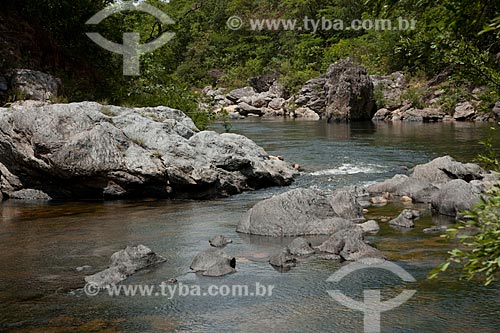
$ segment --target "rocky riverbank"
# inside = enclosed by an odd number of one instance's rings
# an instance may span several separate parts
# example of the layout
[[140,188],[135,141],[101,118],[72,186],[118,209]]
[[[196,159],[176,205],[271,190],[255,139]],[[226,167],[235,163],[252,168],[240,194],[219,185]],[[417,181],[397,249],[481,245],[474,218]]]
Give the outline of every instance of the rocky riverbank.
[[434,122],[443,121],[465,121],[492,122],[500,120],[500,100],[495,100],[496,95],[485,87],[457,86],[451,84],[446,80],[452,73],[443,73],[428,81],[413,79],[401,72],[396,72],[389,75],[369,75],[365,68],[348,59],[331,65],[324,75],[306,82],[296,94],[290,96],[280,84],[278,75],[266,75],[249,79],[249,86],[227,92],[225,88],[214,89],[207,86],[203,91],[206,101],[200,105],[203,109],[219,113],[225,110],[231,119],[238,119],[248,117],[279,118],[293,118],[305,120],[353,121],[358,120],[389,121],[389,122],[402,121]]
[[138,197],[195,198],[199,199],[224,196],[265,187],[290,185],[297,172],[285,162],[268,155],[263,149],[247,138],[236,134],[219,134],[209,131],[199,131],[190,118],[180,111],[166,107],[146,108],[129,108],[103,105],[91,102],[67,104],[46,104],[42,102],[24,102],[8,108],[0,108],[0,198],[9,199],[46,200],[52,199],[92,199]]

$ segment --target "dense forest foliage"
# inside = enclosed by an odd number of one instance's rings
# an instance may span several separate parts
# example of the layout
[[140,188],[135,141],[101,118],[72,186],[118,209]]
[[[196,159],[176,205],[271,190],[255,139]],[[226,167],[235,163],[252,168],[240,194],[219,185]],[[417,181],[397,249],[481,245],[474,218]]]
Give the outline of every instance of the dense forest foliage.
[[[175,21],[176,25],[160,26],[151,15],[135,12],[115,14],[97,27],[85,25],[86,21],[113,0],[3,0],[3,14],[24,18],[37,29],[46,32],[51,41],[51,47],[59,62],[45,61],[35,68],[57,74],[65,83],[65,96],[70,100],[106,100],[111,103],[138,105],[163,104],[189,111],[197,107],[193,92],[207,85],[217,85],[229,87],[244,86],[248,78],[265,73],[280,73],[282,83],[293,92],[307,80],[323,73],[330,64],[340,59],[349,57],[367,67],[370,73],[386,73],[403,70],[416,77],[430,78],[444,72],[453,80],[475,85],[487,85],[497,93],[500,89],[500,2],[488,0],[306,0],[173,0],[169,2],[150,0],[146,2],[161,9]],[[276,31],[252,31],[246,27],[236,31],[227,27],[227,19],[235,14],[247,22],[250,18],[317,19],[324,17],[343,20],[385,18],[394,20],[399,17],[417,20],[416,30],[388,31],[321,30],[315,33],[280,29]],[[165,31],[175,31],[176,37],[165,46],[141,58],[142,76],[125,78],[122,74],[122,56],[105,51],[88,39],[85,32],[97,31],[110,39],[121,43],[123,31],[140,31],[143,42],[153,39]],[[0,69],[24,65],[27,55],[16,62],[7,61],[0,62]]]

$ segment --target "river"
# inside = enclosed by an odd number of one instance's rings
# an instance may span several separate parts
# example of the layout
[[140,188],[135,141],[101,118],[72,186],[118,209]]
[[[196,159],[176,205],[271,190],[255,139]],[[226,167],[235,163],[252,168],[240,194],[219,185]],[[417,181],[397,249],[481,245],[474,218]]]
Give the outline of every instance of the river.
[[[307,260],[286,273],[280,273],[265,261],[292,240],[238,235],[235,229],[242,214],[258,201],[291,188],[314,186],[325,190],[353,184],[366,184],[388,178],[408,167],[448,154],[462,161],[469,161],[481,151],[479,141],[488,137],[489,125],[466,123],[327,124],[320,122],[262,121],[257,119],[233,123],[232,132],[248,136],[272,154],[283,156],[287,161],[300,164],[304,170],[292,187],[266,189],[217,200],[180,202],[160,200],[32,204],[8,201],[0,205],[0,331],[19,332],[349,332],[363,332],[363,313],[344,307],[328,295],[327,290],[338,289],[350,297],[362,300],[363,290],[381,288],[383,299],[392,298],[404,289],[417,290],[415,296],[396,309],[382,313],[382,332],[400,333],[445,332],[497,332],[500,325],[500,291],[497,285],[486,287],[477,282],[459,281],[455,271],[436,281],[427,281],[428,272],[442,261],[451,245],[436,234],[423,234],[423,229],[437,223],[449,223],[449,220],[426,215],[416,221],[416,228],[404,233],[381,223],[381,232],[367,239],[390,259],[414,276],[417,282],[404,283],[390,274],[368,270],[357,272],[337,284],[325,281],[342,266],[337,261]],[[82,292],[84,272],[77,272],[76,267],[90,264],[92,272],[106,268],[112,253],[133,244],[144,244],[167,258],[167,262],[155,268],[140,272],[126,280],[126,284],[155,285],[175,276],[182,285],[207,288],[211,285],[274,285],[272,296],[262,297],[209,296],[143,297],[110,296],[103,292],[92,298]],[[225,251],[238,258],[237,273],[221,278],[202,277],[188,272],[192,258],[208,246],[208,238],[222,233],[235,241]],[[370,211],[369,216],[396,216],[403,207],[397,203]],[[311,237],[313,243],[321,242],[321,238]],[[222,126],[214,125],[215,130],[222,131]]]

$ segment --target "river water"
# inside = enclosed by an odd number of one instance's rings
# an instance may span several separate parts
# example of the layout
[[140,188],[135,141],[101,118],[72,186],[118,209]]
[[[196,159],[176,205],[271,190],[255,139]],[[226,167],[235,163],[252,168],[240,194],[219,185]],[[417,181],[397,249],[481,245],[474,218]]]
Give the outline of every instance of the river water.
[[[500,292],[497,286],[485,287],[476,282],[459,281],[457,273],[449,272],[438,281],[427,281],[428,272],[441,262],[451,245],[435,234],[423,234],[422,229],[451,221],[426,214],[417,223],[417,227],[405,233],[392,229],[382,222],[379,234],[369,237],[370,242],[385,253],[389,259],[413,275],[418,282],[404,283],[393,275],[379,270],[365,270],[353,273],[339,283],[325,281],[342,266],[338,262],[319,260],[304,261],[288,272],[281,274],[265,261],[292,240],[240,235],[235,232],[238,221],[244,212],[258,201],[291,188],[312,186],[327,189],[354,184],[365,184],[390,177],[402,169],[448,154],[462,161],[470,161],[482,149],[478,142],[488,136],[489,125],[459,123],[419,124],[329,124],[318,122],[272,121],[251,120],[234,123],[232,131],[250,137],[272,154],[284,156],[287,161],[300,164],[305,170],[291,187],[266,189],[218,200],[177,202],[153,200],[135,201],[32,204],[9,201],[0,205],[0,331],[19,332],[324,332],[363,332],[363,313],[344,307],[330,297],[326,290],[338,289],[351,298],[363,300],[363,289],[380,289],[384,300],[394,297],[404,289],[417,290],[414,297],[396,309],[382,313],[381,322],[382,332],[483,332],[498,332],[500,325]],[[82,291],[84,275],[106,268],[112,253],[133,244],[144,244],[167,258],[167,262],[153,269],[143,271],[129,278],[124,284],[156,285],[176,276],[180,284],[205,290],[211,285],[248,285],[251,291],[256,283],[275,286],[270,297],[207,296],[143,297],[110,296],[105,293],[89,298]],[[238,258],[237,273],[221,278],[202,277],[188,272],[192,258],[208,246],[207,239],[218,234],[223,234],[235,240],[225,251]],[[370,210],[369,217],[397,215],[403,206],[395,204]],[[87,272],[76,272],[76,266],[91,265]],[[323,239],[312,237],[310,242],[319,243]],[[214,129],[219,131],[223,128],[215,124]]]

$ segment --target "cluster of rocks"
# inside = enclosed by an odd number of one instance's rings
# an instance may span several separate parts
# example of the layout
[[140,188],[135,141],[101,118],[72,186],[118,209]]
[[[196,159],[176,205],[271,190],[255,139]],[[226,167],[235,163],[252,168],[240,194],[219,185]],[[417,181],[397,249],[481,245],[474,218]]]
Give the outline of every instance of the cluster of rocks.
[[237,228],[238,232],[264,236],[283,237],[321,235],[331,235],[329,239],[317,247],[313,247],[301,238],[292,242],[287,248],[271,258],[270,262],[274,267],[289,268],[295,264],[297,256],[312,255],[317,255],[323,258],[330,259],[356,260],[368,257],[384,258],[382,254],[364,241],[363,234],[367,232],[377,232],[379,228],[375,221],[369,221],[364,223],[363,208],[369,200],[369,194],[363,188],[354,186],[340,189],[332,193],[327,193],[313,189],[295,189],[259,202],[242,217]]
[[[377,107],[377,111],[373,117],[373,121],[399,121],[422,122],[459,121],[476,121],[480,122],[491,121],[495,121],[500,119],[500,100],[494,105],[491,112],[480,112],[481,106],[481,96],[484,92],[486,88],[476,88],[471,93],[471,100],[463,100],[452,106],[451,110],[443,109],[442,105],[446,95],[445,91],[440,84],[436,84],[432,80],[426,85],[418,89],[411,88],[402,72],[397,72],[387,76],[378,76],[372,75],[371,79],[378,94],[380,94]],[[413,98],[420,99],[419,105],[413,105],[416,103],[410,100],[405,94],[410,89],[414,89]]]
[[209,99],[200,105],[202,109],[208,109],[216,113],[220,113],[224,110],[228,113],[229,117],[234,119],[243,118],[251,116],[262,117],[284,117],[286,113],[284,108],[287,95],[284,88],[278,82],[275,76],[273,83],[269,82],[268,76],[265,76],[257,78],[253,78],[248,81],[253,85],[233,90],[225,94],[226,88],[213,89],[209,87],[204,88],[203,92]]
[[190,267],[192,270],[204,276],[218,277],[236,272],[236,258],[235,258],[228,255],[221,249],[232,242],[232,240],[222,235],[220,235],[211,239],[208,243],[212,246],[195,256]]
[[436,159],[426,164],[416,166],[409,175],[397,175],[383,182],[374,184],[367,187],[367,191],[372,195],[379,195],[385,193],[400,197],[404,196],[410,198],[413,202],[430,204],[433,210],[440,214],[460,218],[460,212],[464,210],[468,210],[479,201],[481,194],[491,188],[498,181],[496,176],[490,173],[485,172],[480,166],[470,163],[461,163],[448,156],[444,156]]
[[226,94],[224,87],[215,90],[210,87],[206,87],[203,92],[211,100],[207,103],[213,111],[219,112],[223,109],[227,111],[232,118],[252,116],[269,117],[286,117],[313,120],[325,119],[339,121],[362,120],[369,120],[373,116],[375,104],[373,97],[373,85],[365,69],[350,60],[342,60],[330,66],[323,76],[306,82],[302,89],[295,95],[287,99],[287,94],[277,81],[277,76],[271,76],[267,75],[249,80],[251,86],[233,90]]
[[[123,250],[114,253],[111,257],[111,262],[108,268],[92,275],[84,277],[86,282],[100,289],[107,288],[124,280],[131,275],[139,271],[159,264],[166,261],[166,259],[152,251],[151,249],[143,245],[139,245],[137,246],[128,246]],[[88,266],[83,266],[80,270],[85,270]]]
[[49,74],[37,71],[26,69],[13,69],[0,76],[0,100],[6,99],[9,95],[14,94],[18,99],[46,101],[58,96],[61,89],[62,84],[61,80]]
[[[246,212],[240,221],[237,228],[238,232],[256,235],[279,237],[289,237],[319,235],[330,235],[329,239],[315,248],[302,238],[297,239],[270,260],[272,265],[282,268],[289,268],[295,265],[299,257],[313,255],[328,259],[357,260],[364,258],[384,259],[383,254],[365,242],[363,235],[368,232],[378,232],[379,224],[373,220],[365,222],[364,209],[374,204],[380,205],[396,198],[405,202],[427,203],[434,213],[461,218],[461,211],[470,209],[479,202],[482,193],[498,183],[496,175],[485,172],[479,165],[459,162],[448,156],[444,156],[425,164],[416,166],[408,175],[399,174],[388,180],[365,187],[354,186],[338,189],[332,193],[311,189],[295,189],[259,202]],[[422,212],[414,209],[405,209],[394,219],[385,221],[397,229],[413,228]],[[441,226],[426,229],[426,232],[443,231]]]
[[134,197],[203,198],[225,196],[263,187],[289,185],[298,172],[281,159],[271,157],[260,147],[246,137],[234,134],[220,134],[209,131],[199,131],[190,118],[180,111],[166,107],[144,108],[131,108],[103,105],[92,102],[65,104],[30,103],[26,102],[7,108],[0,108],[0,191],[2,199],[93,199]]
[[[286,117],[313,120],[325,119],[339,121],[361,120],[429,122],[448,121],[489,121],[500,120],[500,100],[492,108],[492,112],[479,112],[483,108],[480,96],[485,93],[486,88],[477,88],[470,92],[471,100],[461,100],[448,111],[443,108],[446,93],[440,80],[434,79],[421,87],[411,87],[403,72],[396,72],[389,75],[369,75],[364,67],[356,64],[349,58],[331,65],[325,74],[306,82],[299,92],[289,98],[277,80],[277,75],[266,75],[249,79],[250,86],[234,90],[227,93],[225,88],[213,89],[207,86],[203,91],[210,101],[204,104],[204,108],[219,112],[223,109],[227,111],[232,119],[237,119],[249,116],[268,117]],[[419,99],[418,103],[411,99]]]

